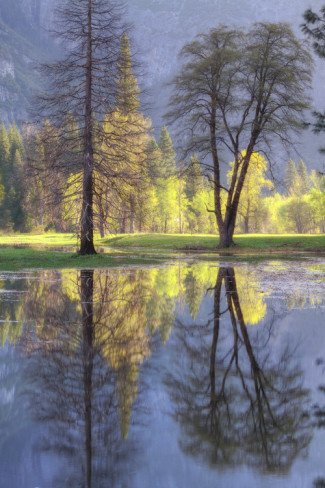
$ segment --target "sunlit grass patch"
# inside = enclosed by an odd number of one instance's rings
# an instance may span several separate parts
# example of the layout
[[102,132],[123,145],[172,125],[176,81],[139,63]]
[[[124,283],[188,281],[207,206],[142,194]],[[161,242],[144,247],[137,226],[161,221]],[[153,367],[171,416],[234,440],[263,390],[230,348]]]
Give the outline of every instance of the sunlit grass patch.
[[217,250],[218,240],[217,236],[211,235],[169,234],[130,234],[116,235],[102,239],[96,236],[97,249],[106,251],[104,255],[81,257],[76,254],[77,246],[77,237],[72,234],[45,233],[43,234],[22,234],[0,235],[0,270],[14,270],[32,268],[53,268],[104,267],[134,264],[147,264],[158,260],[162,261],[180,254],[188,253],[196,256],[199,254],[203,257],[208,255],[215,256],[217,252],[221,256],[241,256],[247,259],[276,255],[278,259],[303,252],[325,253],[325,235],[235,235],[236,246],[228,250]]
[[[192,251],[199,250],[213,250],[217,248],[219,241],[218,237],[213,235],[170,234],[124,234],[110,237],[102,242],[111,247],[116,248],[142,248],[153,249],[186,250]],[[314,250],[325,250],[325,235],[288,235],[290,234],[276,235],[248,234],[250,235],[237,235],[234,240],[237,245],[239,250],[251,249],[252,250],[276,250],[280,248],[284,251],[289,250],[293,251]],[[231,251],[236,251],[236,248]]]

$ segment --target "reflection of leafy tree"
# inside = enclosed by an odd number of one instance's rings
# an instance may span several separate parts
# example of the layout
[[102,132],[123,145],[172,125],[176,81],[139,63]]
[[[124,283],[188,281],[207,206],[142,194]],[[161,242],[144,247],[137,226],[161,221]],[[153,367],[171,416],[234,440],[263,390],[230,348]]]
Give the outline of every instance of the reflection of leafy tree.
[[[316,421],[316,426],[319,428],[325,428],[325,407],[321,406],[318,403],[314,405],[314,413]],[[320,358],[316,360],[316,365],[320,367],[324,368],[324,360]],[[325,394],[325,385],[321,384],[318,388],[319,392]]]
[[325,488],[325,479],[318,478],[320,479],[315,480],[314,484],[314,488]]
[[[318,404],[314,405],[314,409],[315,423],[317,428],[325,428],[325,407]],[[314,488],[325,488],[325,478],[318,478],[314,483]],[[324,360],[320,358],[316,360],[316,365],[323,368],[323,371],[325,371],[324,366]],[[325,394],[325,385],[321,384],[318,389],[321,393]]]
[[[309,443],[310,437],[303,413],[304,405],[308,397],[307,392],[302,388],[301,371],[293,362],[292,351],[285,347],[278,358],[270,352],[269,341],[273,326],[265,323],[257,330],[247,328],[238,288],[237,278],[233,268],[220,268],[214,290],[214,309],[213,318],[204,326],[179,327],[177,350],[183,349],[187,356],[178,353],[178,364],[166,380],[172,398],[175,404],[175,416],[182,426],[181,446],[188,454],[201,456],[214,465],[230,466],[243,462],[263,470],[276,471],[287,471],[298,454],[302,452]],[[230,319],[230,330],[223,330],[224,320],[227,313]],[[266,312],[261,308],[261,320]],[[221,298],[223,288],[225,292],[225,299]],[[250,316],[246,309],[246,316]]]

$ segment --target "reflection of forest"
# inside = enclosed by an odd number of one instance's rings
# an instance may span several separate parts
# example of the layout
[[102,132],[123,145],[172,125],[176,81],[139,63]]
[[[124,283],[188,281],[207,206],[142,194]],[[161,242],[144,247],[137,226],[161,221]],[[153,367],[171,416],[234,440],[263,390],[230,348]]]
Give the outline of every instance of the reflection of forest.
[[[33,418],[38,424],[44,423],[46,433],[35,447],[42,452],[51,452],[61,458],[65,467],[60,471],[60,478],[54,480],[56,485],[67,486],[122,486],[123,479],[128,486],[126,469],[122,469],[131,453],[133,461],[136,453],[134,442],[127,440],[131,419],[141,407],[141,393],[138,386],[140,365],[150,356],[154,337],[160,336],[164,342],[168,339],[173,323],[178,290],[172,286],[178,279],[178,268],[174,268],[172,273],[166,273],[162,270],[94,271],[42,273],[41,279],[32,279],[20,283],[27,293],[19,296],[19,300],[2,300],[0,310],[2,322],[1,337],[3,344],[7,342],[20,344],[22,352],[29,357],[27,369],[24,373],[27,387],[20,394],[20,400],[27,401]],[[2,286],[10,290],[13,285],[9,280]],[[9,427],[7,423],[2,425],[3,430]]]
[[185,326],[180,322],[177,333],[178,339],[175,347],[183,350],[183,355],[168,375],[166,381],[172,400],[175,417],[182,427],[180,443],[183,450],[190,455],[198,456],[213,465],[229,467],[244,463],[264,471],[277,472],[287,472],[298,455],[304,452],[311,439],[311,433],[305,415],[309,394],[302,386],[302,372],[293,358],[294,347],[283,345],[282,351],[277,354],[272,349],[270,340],[275,317],[263,323],[258,329],[248,328],[247,324],[252,315],[246,311],[240,298],[240,283],[234,268],[220,268],[213,291],[214,295],[213,317],[204,324]]
[[[187,305],[193,320],[196,318],[207,294],[213,298],[213,315],[205,325],[176,325],[177,358],[167,382],[177,418],[182,426],[182,448],[188,453],[199,455],[212,464],[231,466],[242,461],[262,469],[286,471],[308,444],[310,436],[303,413],[308,394],[301,386],[301,371],[294,362],[291,349],[284,346],[282,353],[274,357],[269,340],[272,334],[272,323],[268,323],[266,293],[261,291],[256,272],[249,266],[218,269],[210,263],[197,263],[192,265],[183,264],[161,268],[114,270],[43,272],[19,282],[19,288],[27,291],[14,299],[0,300],[0,342],[18,344],[28,359],[25,395],[34,419],[45,424],[47,433],[36,447],[43,452],[51,452],[63,458],[69,467],[56,482],[63,486],[79,486],[94,487],[123,485],[123,476],[128,476],[124,467],[127,460],[135,460],[139,446],[128,438],[130,427],[144,418],[140,374],[141,365],[150,358],[156,337],[166,344],[174,327],[176,312]],[[0,288],[17,289],[17,282],[6,280]]]
[[[43,290],[35,289],[37,299],[31,295],[25,306],[26,317],[36,325],[28,328],[22,342],[25,349],[31,356],[27,373],[31,386],[30,395],[36,420],[45,422],[49,431],[39,447],[44,451],[51,451],[72,460],[67,464],[74,469],[69,475],[69,482],[86,487],[120,486],[124,479],[127,484],[127,470],[123,468],[131,453],[134,460],[136,453],[136,446],[127,440],[131,417],[140,407],[141,397],[138,386],[139,366],[150,355],[151,339],[156,331],[164,335],[164,327],[171,327],[172,321],[155,319],[152,323],[147,316],[149,303],[148,298],[149,283],[137,272],[126,274],[115,272],[110,273],[90,271],[81,271],[79,276],[61,275],[61,280],[39,283]],[[64,471],[64,478],[55,481],[62,484],[68,475]]]

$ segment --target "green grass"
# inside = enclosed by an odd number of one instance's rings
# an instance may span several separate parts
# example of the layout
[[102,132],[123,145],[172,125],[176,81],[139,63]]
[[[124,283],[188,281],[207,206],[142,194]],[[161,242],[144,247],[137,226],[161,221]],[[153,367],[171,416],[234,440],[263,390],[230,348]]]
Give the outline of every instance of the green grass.
[[76,236],[72,234],[50,233],[46,233],[42,234],[10,234],[6,235],[0,234],[0,246],[36,246],[54,248],[69,247],[76,246],[77,242]]
[[141,255],[134,255],[130,256],[116,253],[112,254],[98,254],[94,256],[80,256],[75,253],[67,252],[48,251],[32,249],[11,248],[0,248],[0,271],[17,271],[27,269],[69,269],[80,268],[84,269],[91,268],[105,268],[109,267],[151,264],[161,261],[161,258],[146,257]]
[[[176,251],[210,251],[215,250],[218,244],[218,240],[216,236],[206,235],[174,235],[148,234],[134,235],[130,234],[111,237],[103,241],[106,245],[115,249],[158,249]],[[325,252],[325,235],[272,235],[251,234],[235,236],[235,240],[236,246],[226,251],[229,252],[269,251],[314,251]]]
[[[218,242],[218,237],[211,235],[169,234],[123,234],[101,239],[97,236],[96,240],[97,246],[107,246],[113,249],[124,249],[137,248],[154,250],[158,249],[174,251],[187,250],[205,250],[210,251],[216,249]],[[269,250],[276,249],[307,250],[316,250],[325,251],[325,234],[317,235],[294,235],[288,234],[280,235],[276,234],[272,235],[252,234],[235,236],[235,242],[238,246],[238,250]],[[46,234],[24,234],[0,235],[0,246],[20,246],[52,248],[76,247],[77,243],[76,237],[72,234],[44,233]]]
[[206,253],[218,252],[219,255],[246,256],[246,258],[276,255],[286,257],[309,252],[325,255],[325,235],[241,235],[235,237],[236,247],[226,250],[217,250],[218,239],[214,236],[208,235],[173,235],[151,234],[118,235],[103,239],[96,238],[97,248],[105,247],[106,253],[88,257],[78,256],[74,251],[76,244],[76,237],[71,234],[24,234],[0,235],[0,271],[14,271],[23,269],[44,268],[92,268],[149,264],[163,261],[178,253]]

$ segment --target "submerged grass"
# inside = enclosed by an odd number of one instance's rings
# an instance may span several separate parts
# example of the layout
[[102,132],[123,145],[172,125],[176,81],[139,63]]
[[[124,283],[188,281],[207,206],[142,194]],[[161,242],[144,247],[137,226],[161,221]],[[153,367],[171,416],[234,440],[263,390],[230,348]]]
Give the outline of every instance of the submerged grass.
[[236,246],[230,249],[217,250],[218,240],[216,236],[208,235],[188,235],[140,234],[116,235],[104,239],[96,238],[97,248],[105,248],[106,253],[93,256],[80,256],[73,252],[77,245],[76,237],[72,234],[45,233],[47,234],[22,234],[0,235],[0,270],[13,271],[34,268],[92,268],[149,264],[163,261],[176,255],[188,253],[194,256],[216,257],[216,252],[219,257],[233,257],[249,259],[267,258],[276,255],[280,258],[287,258],[298,254],[309,253],[325,255],[325,235],[239,235],[235,237]]

